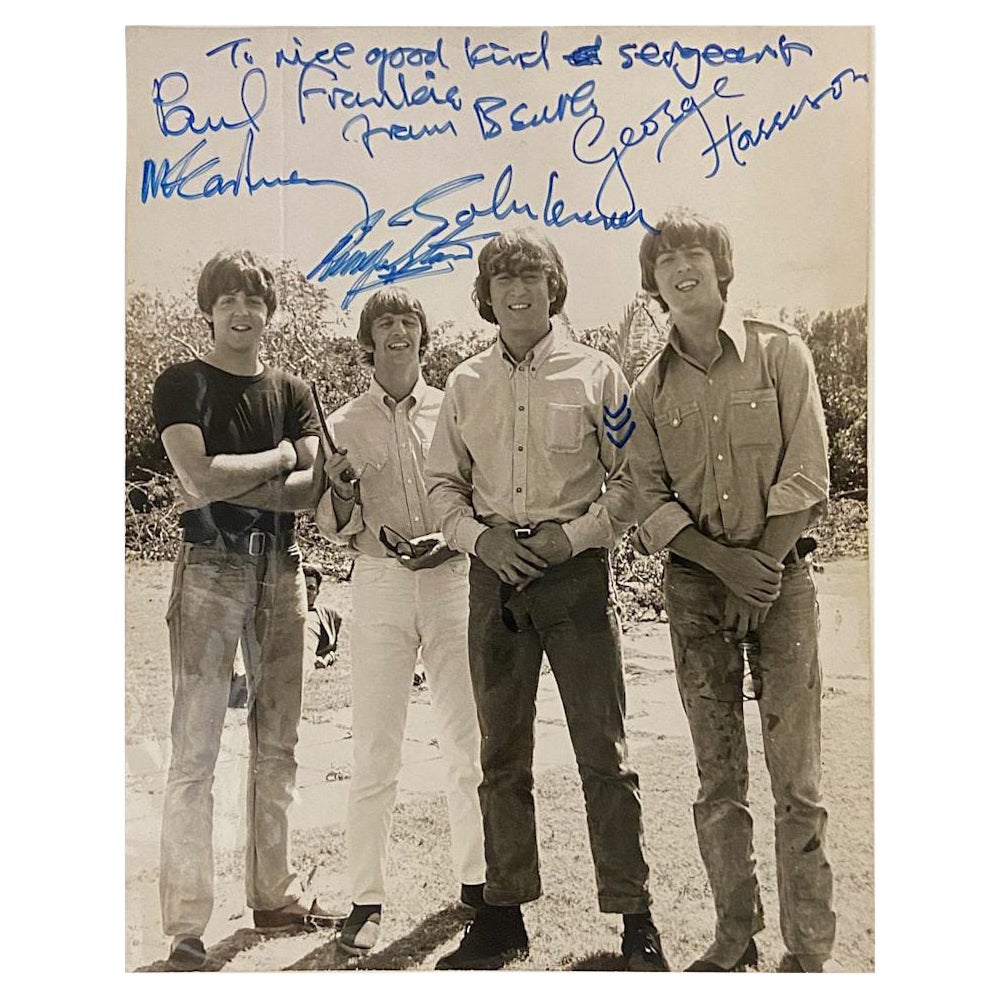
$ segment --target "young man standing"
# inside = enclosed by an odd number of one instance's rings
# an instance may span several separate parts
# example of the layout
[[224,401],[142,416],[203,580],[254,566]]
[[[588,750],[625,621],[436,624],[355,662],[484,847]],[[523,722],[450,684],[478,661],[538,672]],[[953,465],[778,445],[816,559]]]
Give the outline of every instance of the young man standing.
[[765,757],[775,798],[777,871],[781,929],[788,950],[780,971],[822,971],[833,945],[832,876],[824,851],[826,819],[819,792],[821,675],[817,655],[816,595],[798,538],[826,510],[828,485],[827,446],[822,407],[809,351],[796,330],[744,317],[727,305],[727,291],[734,274],[729,236],[724,227],[680,208],[667,213],[640,246],[642,284],[669,312],[669,342],[636,379],[633,398],[637,428],[629,451],[637,495],[635,547],[645,555],[668,548],[665,592],[677,678],[694,745],[701,791],[694,805],[694,825],[716,905],[715,942],[687,971],[723,972],[757,964],[754,935],[763,925],[747,800],[748,766],[743,714],[743,658],[735,643],[747,639],[761,713]]
[[296,777],[295,751],[301,710],[303,635],[306,599],[292,511],[310,507],[319,426],[306,386],[300,380],[263,364],[258,357],[261,340],[277,303],[273,277],[249,252],[220,253],[203,268],[198,287],[198,304],[212,332],[213,348],[202,358],[172,366],[161,374],[154,385],[153,408],[162,443],[189,503],[181,518],[184,536],[176,564],[168,609],[173,687],[172,753],[164,804],[160,882],[163,928],[173,939],[169,963],[179,970],[196,970],[207,963],[202,937],[213,907],[212,788],[236,647],[241,641],[249,689],[245,891],[257,928],[276,928],[335,920],[317,904],[303,905],[289,859],[288,818]]
[[468,558],[447,546],[439,534],[426,539],[440,524],[428,505],[424,480],[424,457],[432,439],[443,393],[425,383],[419,363],[430,338],[424,308],[404,287],[389,287],[372,294],[361,311],[358,339],[374,372],[369,389],[328,418],[335,444],[343,453],[326,456],[325,471],[330,485],[317,506],[316,521],[323,534],[347,544],[355,556],[351,586],[354,625],[351,633],[353,762],[347,810],[347,847],[353,905],[338,940],[341,949],[356,956],[370,952],[377,942],[386,894],[387,858],[393,808],[397,792],[407,711],[418,653],[422,653],[437,723],[437,737],[447,765],[452,862],[463,904],[481,905],[485,870],[481,813],[476,792],[480,778],[479,735],[469,673],[466,635],[468,615]]
[[495,345],[458,366],[451,374],[427,465],[429,495],[449,545],[472,555],[470,578],[469,657],[481,733],[483,779],[479,791],[485,829],[487,870],[484,903],[458,949],[437,963],[443,969],[495,969],[529,948],[520,906],[541,896],[533,791],[534,715],[542,653],[546,653],[559,688],[583,786],[600,910],[624,914],[623,950],[632,970],[668,970],[649,910],[648,869],[643,853],[641,807],[637,776],[628,764],[624,729],[625,697],[617,618],[610,600],[609,551],[633,521],[633,495],[623,450],[605,433],[604,414],[620,411],[629,389],[620,370],[610,357],[579,344],[549,321],[564,305],[568,286],[561,258],[547,238],[521,229],[493,239],[480,251],[474,295],[481,316],[500,328]]

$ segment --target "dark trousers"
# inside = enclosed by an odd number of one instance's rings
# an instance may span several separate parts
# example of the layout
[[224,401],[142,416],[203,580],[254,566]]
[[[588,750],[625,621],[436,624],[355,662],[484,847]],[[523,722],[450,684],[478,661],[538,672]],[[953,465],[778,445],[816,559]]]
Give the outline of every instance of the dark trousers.
[[537,899],[541,894],[532,774],[536,701],[542,653],[546,653],[557,682],[583,787],[591,849],[595,867],[599,908],[606,912],[634,913],[646,910],[651,902],[643,838],[638,776],[628,765],[624,727],[625,697],[618,623],[609,596],[609,570],[606,550],[589,550],[556,567],[518,593],[478,559],[472,557],[470,575],[469,654],[473,688],[482,738],[482,781],[479,791],[485,834],[486,877],[485,900],[494,905],[514,905]]

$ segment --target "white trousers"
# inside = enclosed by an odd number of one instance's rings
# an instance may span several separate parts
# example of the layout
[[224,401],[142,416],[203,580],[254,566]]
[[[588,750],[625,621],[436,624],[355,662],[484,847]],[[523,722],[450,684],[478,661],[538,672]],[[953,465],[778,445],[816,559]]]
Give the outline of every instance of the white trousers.
[[482,820],[478,798],[480,738],[469,670],[467,646],[468,596],[468,558],[458,556],[437,567],[413,572],[391,559],[358,556],[352,575],[353,615],[351,633],[352,670],[353,762],[347,810],[347,851],[354,904],[383,904],[385,897],[388,846],[402,760],[402,746],[417,654],[420,650],[432,699],[437,739],[446,765],[446,792],[449,811],[453,873],[458,883],[477,884],[485,882]]

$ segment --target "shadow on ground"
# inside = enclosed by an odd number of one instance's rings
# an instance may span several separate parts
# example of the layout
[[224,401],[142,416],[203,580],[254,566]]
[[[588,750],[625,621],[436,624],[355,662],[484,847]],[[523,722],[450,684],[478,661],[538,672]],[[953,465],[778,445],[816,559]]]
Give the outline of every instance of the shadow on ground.
[[425,919],[406,935],[394,941],[390,945],[366,958],[353,957],[338,951],[334,940],[325,943],[283,970],[293,971],[312,970],[402,970],[420,965],[431,953],[456,934],[470,918],[470,910],[457,904],[452,904]]
[[565,970],[574,971],[625,971],[625,959],[622,954],[608,951],[600,951],[573,961],[565,965]]
[[[202,972],[217,972],[241,953],[249,950],[274,936],[274,932],[262,933],[255,929],[241,928],[233,934],[207,949],[207,962]],[[174,972],[176,969],[170,967],[165,959],[142,967],[136,968],[136,972]],[[282,930],[282,936],[310,932],[304,927],[299,930]]]

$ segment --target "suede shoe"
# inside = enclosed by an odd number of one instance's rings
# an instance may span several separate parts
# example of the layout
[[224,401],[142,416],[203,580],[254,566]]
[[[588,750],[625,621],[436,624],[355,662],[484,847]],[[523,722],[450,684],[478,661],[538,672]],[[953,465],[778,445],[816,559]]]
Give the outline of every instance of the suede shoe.
[[207,955],[202,940],[196,937],[191,936],[175,939],[173,947],[169,955],[167,963],[172,970],[182,972],[197,971],[203,968],[207,962]]
[[626,924],[622,937],[622,952],[626,959],[626,971],[636,971],[669,972],[669,966],[664,956],[659,932],[650,918],[636,925]]
[[337,939],[339,949],[353,956],[364,956],[373,949],[380,935],[381,905],[359,905],[354,903]]
[[474,920],[466,925],[463,938],[458,948],[440,959],[436,965],[436,970],[497,970],[513,960],[526,957],[529,952],[529,942],[519,906],[513,907],[502,907],[485,904],[477,912]]
[[335,928],[342,924],[346,914],[327,911],[315,899],[308,909],[299,900],[276,910],[253,910],[254,926],[259,929],[282,929],[290,927],[303,926],[314,928]]
[[754,938],[751,938],[743,954],[731,968],[725,968],[711,961],[700,959],[695,961],[684,970],[688,972],[736,972],[748,967],[758,967],[758,953]]

